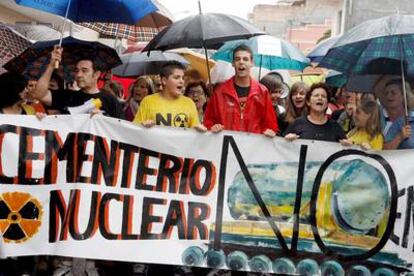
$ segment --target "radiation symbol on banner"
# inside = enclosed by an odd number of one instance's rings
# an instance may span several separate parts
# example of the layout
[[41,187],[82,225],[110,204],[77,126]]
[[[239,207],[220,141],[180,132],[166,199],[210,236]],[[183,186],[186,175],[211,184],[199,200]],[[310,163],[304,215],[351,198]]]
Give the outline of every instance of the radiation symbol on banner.
[[3,239],[6,243],[11,242],[19,243],[27,240],[34,236],[39,230],[40,225],[43,212],[42,207],[38,200],[32,197],[30,194],[21,192],[8,192],[0,195],[0,229]]

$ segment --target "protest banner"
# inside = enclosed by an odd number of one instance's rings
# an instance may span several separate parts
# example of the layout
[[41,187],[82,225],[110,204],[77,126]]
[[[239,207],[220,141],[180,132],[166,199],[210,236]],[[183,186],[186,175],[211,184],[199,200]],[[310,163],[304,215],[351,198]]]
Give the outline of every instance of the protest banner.
[[411,272],[414,258],[414,182],[412,178],[414,154],[412,150],[368,152],[334,143],[300,140],[288,143],[281,138],[270,139],[264,136],[237,132],[201,133],[191,130],[157,127],[146,129],[125,121],[98,116],[91,119],[85,115],[48,117],[41,121],[32,116],[4,116],[0,117],[0,251],[1,257],[44,254],[138,262],[217,267],[226,269],[295,274],[343,275],[350,272],[380,275],[402,274]]

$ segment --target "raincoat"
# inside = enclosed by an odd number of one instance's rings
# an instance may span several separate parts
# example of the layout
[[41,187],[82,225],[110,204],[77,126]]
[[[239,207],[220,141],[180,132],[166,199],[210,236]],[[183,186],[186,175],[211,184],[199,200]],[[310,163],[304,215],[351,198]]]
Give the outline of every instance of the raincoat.
[[270,94],[266,88],[258,82],[251,78],[250,85],[250,89],[245,108],[241,110],[237,93],[234,84],[234,77],[233,77],[217,87],[209,101],[204,116],[204,124],[209,130],[214,124],[219,124],[223,125],[225,130],[229,130],[242,131],[254,133],[263,133],[266,129],[270,129],[278,133],[278,128],[277,119],[272,104]]

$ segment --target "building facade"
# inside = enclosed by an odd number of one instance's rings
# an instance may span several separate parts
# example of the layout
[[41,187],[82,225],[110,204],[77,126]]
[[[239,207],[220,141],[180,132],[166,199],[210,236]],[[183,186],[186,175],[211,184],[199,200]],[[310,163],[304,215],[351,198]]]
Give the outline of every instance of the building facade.
[[309,52],[325,34],[329,31],[333,34],[340,33],[341,21],[342,0],[284,0],[278,2],[274,5],[256,5],[253,10],[249,18],[251,22],[271,35],[285,39],[289,41],[301,49],[305,53]]
[[372,19],[378,18],[389,15],[396,14],[414,14],[414,2],[411,0],[367,0],[363,1],[351,0],[343,0],[343,6],[342,8],[344,16],[343,21],[343,30],[345,31],[367,20]]
[[249,17],[250,21],[263,30],[270,34],[287,40],[296,45],[306,53],[322,38],[326,36],[326,31],[329,30],[331,36],[342,34],[351,28],[367,20],[381,17],[393,14],[414,14],[414,4],[412,0],[305,0],[279,0],[273,5],[256,5]]

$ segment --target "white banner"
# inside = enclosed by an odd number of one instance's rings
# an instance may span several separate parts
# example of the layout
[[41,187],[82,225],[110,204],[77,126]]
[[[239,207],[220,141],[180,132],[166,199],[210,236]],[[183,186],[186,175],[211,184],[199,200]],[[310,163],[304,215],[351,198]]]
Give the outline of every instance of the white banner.
[[280,138],[270,139],[260,135],[232,132],[215,134],[163,127],[145,129],[124,121],[98,116],[91,119],[87,116],[66,116],[48,117],[41,121],[31,116],[13,116],[1,115],[0,120],[0,201],[0,253],[2,257],[28,255],[55,255],[139,262],[219,267],[231,269],[298,274],[340,273],[345,272],[405,273],[411,271],[414,257],[414,183],[412,179],[414,151],[410,150],[375,152],[367,152],[354,148],[345,148],[336,143],[318,142],[301,140],[291,143]]

